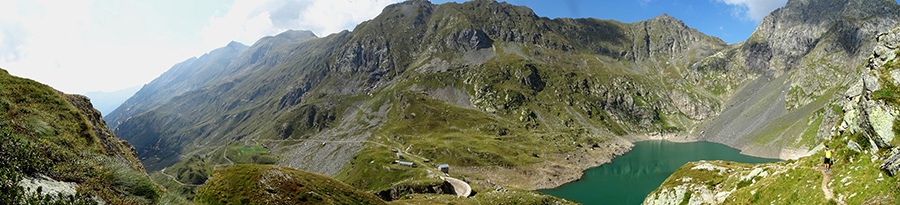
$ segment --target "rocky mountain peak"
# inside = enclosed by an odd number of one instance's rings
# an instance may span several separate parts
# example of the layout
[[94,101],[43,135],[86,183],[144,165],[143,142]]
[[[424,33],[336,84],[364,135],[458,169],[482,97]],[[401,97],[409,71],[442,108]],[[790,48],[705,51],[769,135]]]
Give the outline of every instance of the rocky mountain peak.
[[789,70],[804,56],[810,53],[820,44],[829,51],[839,51],[848,55],[858,57],[857,52],[871,50],[871,45],[867,43],[865,39],[872,39],[876,33],[884,32],[880,28],[892,27],[898,23],[898,12],[900,8],[895,1],[869,0],[837,1],[824,0],[790,0],[784,7],[777,9],[764,18],[745,45],[751,59],[747,62],[757,62],[745,65],[752,70],[761,71],[772,71]]
[[303,41],[308,39],[317,38],[317,37],[312,31],[306,30],[287,30],[275,36],[276,37],[289,39],[292,41]]
[[230,43],[225,46],[225,47],[234,49],[238,50],[243,49],[248,47],[248,46],[241,43],[235,41],[231,41]]
[[666,13],[664,13],[651,19],[652,20],[673,20],[681,22],[679,21],[681,20],[674,19],[676,18],[670,16]]

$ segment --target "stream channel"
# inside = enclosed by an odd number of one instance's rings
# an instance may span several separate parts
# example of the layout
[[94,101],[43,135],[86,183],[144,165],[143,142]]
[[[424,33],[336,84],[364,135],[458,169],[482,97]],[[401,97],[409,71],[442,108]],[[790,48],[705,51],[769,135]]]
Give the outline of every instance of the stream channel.
[[612,162],[586,170],[580,180],[568,183],[554,189],[537,190],[542,193],[577,201],[586,205],[599,204],[641,204],[648,194],[657,188],[675,171],[687,162],[705,160],[723,160],[746,163],[762,163],[780,161],[779,159],[760,158],[741,154],[739,150],[720,144],[709,142],[698,142],[680,143],[658,140],[635,142],[632,150],[623,155],[616,157]]

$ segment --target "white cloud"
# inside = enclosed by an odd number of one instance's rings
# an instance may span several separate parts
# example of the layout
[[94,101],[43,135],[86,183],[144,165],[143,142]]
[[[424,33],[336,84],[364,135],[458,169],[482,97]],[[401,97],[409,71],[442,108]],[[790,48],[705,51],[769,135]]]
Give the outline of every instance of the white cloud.
[[737,17],[758,22],[760,21],[772,11],[785,5],[788,0],[716,0],[729,5],[735,6],[733,15]]
[[205,45],[223,45],[229,41],[234,40],[249,45],[264,36],[274,35],[290,29],[299,30],[311,30],[319,36],[323,36],[343,30],[349,30],[359,23],[377,16],[385,6],[401,1],[399,0],[270,0],[237,0],[226,14],[221,17],[210,17],[210,24],[203,28],[202,33]]
[[373,18],[386,6],[400,0],[238,0],[229,6],[221,1],[176,1],[104,0],[0,0],[0,67],[17,76],[33,79],[68,93],[84,93],[92,91],[111,91],[146,84],[174,65],[192,56],[198,56],[235,40],[249,45],[263,36],[274,35],[289,29],[310,30],[321,36],[351,28],[361,22]]
[[[134,41],[117,39],[110,39],[118,36],[93,36],[92,29],[104,31],[95,24],[95,18],[106,18],[94,16],[92,9],[93,1],[73,0],[63,1],[0,1],[0,68],[6,69],[13,75],[32,79],[68,93],[83,93],[91,91],[110,91],[145,84],[176,63],[199,53],[196,49],[183,49],[161,46],[160,39],[143,39]],[[125,34],[138,35],[146,35],[131,33],[126,30]]]
[[12,62],[17,61],[23,57],[23,51],[25,42],[30,34],[21,23],[15,22],[8,22],[0,21],[0,62]]

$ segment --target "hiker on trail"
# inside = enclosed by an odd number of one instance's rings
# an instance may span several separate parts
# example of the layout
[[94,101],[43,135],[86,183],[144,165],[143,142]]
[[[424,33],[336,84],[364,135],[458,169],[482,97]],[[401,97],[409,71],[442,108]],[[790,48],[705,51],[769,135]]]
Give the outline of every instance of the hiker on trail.
[[825,167],[825,171],[829,171],[831,165],[833,164],[832,159],[833,151],[827,146],[829,145],[825,145],[824,160]]

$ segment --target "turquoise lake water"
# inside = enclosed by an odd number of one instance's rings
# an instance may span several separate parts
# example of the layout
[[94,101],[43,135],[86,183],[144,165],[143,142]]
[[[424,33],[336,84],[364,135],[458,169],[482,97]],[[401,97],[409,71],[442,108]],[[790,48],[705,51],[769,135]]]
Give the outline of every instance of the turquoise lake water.
[[606,164],[586,170],[580,180],[565,184],[555,189],[537,190],[542,193],[577,201],[586,205],[597,204],[641,204],[648,194],[657,188],[671,174],[687,162],[705,160],[723,160],[747,163],[761,163],[779,161],[778,159],[761,158],[738,154],[739,150],[720,144],[708,142],[700,142],[680,143],[655,140],[649,141],[636,142],[632,150]]

